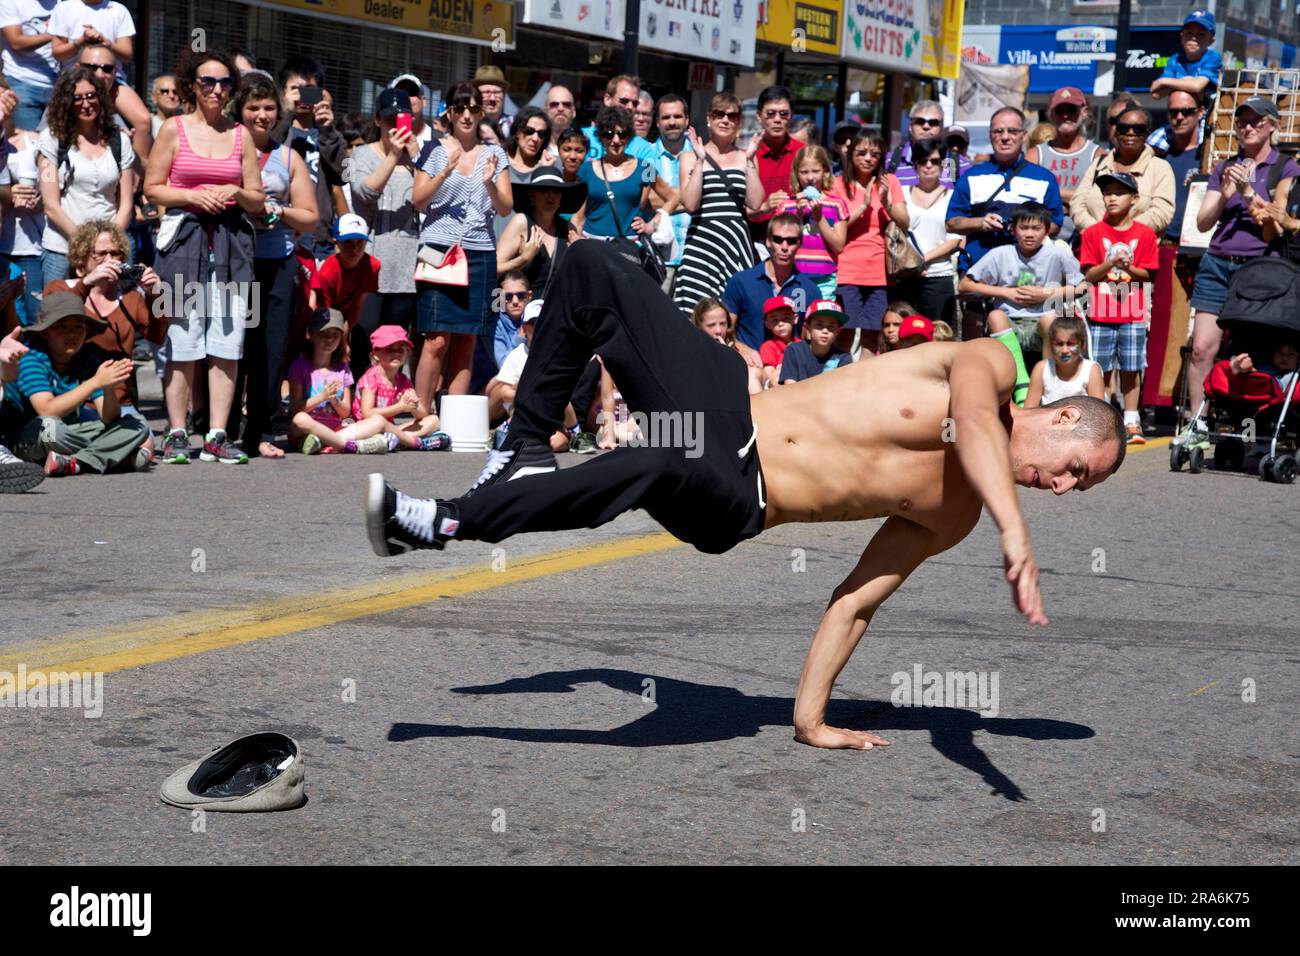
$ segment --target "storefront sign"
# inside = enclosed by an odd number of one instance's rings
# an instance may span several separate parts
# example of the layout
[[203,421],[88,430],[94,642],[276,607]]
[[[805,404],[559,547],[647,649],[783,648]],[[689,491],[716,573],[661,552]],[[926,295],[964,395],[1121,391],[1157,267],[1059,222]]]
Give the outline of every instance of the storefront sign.
[[514,46],[515,3],[504,0],[257,0],[258,5],[288,8],[308,14],[405,32],[425,33],[481,45],[495,45],[505,50]]
[[845,0],[845,7],[842,55],[851,62],[919,74],[922,67],[922,33],[929,28],[928,3],[943,0]]
[[[755,30],[759,0],[641,0],[640,45],[645,48],[744,66],[754,65]],[[525,0],[522,23],[555,28],[596,37],[611,43],[622,44],[626,11],[624,0]]]
[[702,62],[692,62],[688,80],[688,90],[714,90],[716,85],[716,68],[714,64]]
[[927,76],[956,80],[961,56],[962,34],[965,0],[929,0],[929,28],[923,37],[922,54],[922,73]]
[[836,0],[759,0],[758,9],[757,40],[787,47],[797,53],[814,52],[836,57],[840,56],[841,40],[841,3]]

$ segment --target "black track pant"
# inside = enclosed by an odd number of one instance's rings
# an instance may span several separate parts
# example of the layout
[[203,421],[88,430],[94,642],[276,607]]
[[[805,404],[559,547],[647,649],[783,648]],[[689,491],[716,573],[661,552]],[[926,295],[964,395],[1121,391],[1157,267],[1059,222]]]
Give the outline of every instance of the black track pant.
[[603,242],[577,242],[564,256],[545,301],[518,390],[509,442],[525,439],[545,445],[562,422],[564,409],[593,353],[600,355],[652,446],[620,448],[577,466],[485,487],[468,499],[456,499],[460,538],[497,542],[517,533],[596,527],[631,509],[642,508],[678,538],[708,553],[720,553],[763,530],[764,516],[761,476],[750,413],[746,364],[736,352],[721,345],[689,323],[647,275]]

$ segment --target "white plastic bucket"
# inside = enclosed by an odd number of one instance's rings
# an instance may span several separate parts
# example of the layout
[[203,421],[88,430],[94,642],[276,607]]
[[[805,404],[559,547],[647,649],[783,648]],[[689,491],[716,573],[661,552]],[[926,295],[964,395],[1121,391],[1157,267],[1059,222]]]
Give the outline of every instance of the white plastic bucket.
[[486,396],[470,395],[444,395],[441,400],[440,417],[440,430],[445,431],[451,438],[453,452],[483,452],[489,448],[489,427],[488,400]]

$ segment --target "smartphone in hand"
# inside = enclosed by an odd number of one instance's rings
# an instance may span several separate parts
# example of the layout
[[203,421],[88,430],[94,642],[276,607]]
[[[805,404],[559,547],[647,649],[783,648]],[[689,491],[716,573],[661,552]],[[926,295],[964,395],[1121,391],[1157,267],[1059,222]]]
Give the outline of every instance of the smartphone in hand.
[[399,131],[403,131],[409,135],[412,131],[412,114],[408,113],[398,113],[395,118],[395,129]]

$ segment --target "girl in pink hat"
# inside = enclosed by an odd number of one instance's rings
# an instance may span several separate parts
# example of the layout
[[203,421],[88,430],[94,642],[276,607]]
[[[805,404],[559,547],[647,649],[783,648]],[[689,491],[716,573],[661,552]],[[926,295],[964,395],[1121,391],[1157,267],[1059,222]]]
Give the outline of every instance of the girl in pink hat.
[[[398,325],[382,325],[371,336],[371,365],[357,383],[352,415],[358,422],[373,416],[385,419],[385,432],[396,436],[401,445],[411,450],[450,450],[451,437],[438,429],[440,419],[419,398],[411,381],[402,370],[414,347],[405,331]],[[411,421],[399,425],[395,419],[405,413],[414,417]]]

